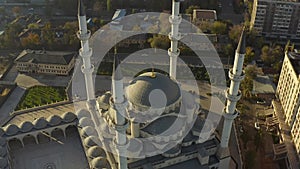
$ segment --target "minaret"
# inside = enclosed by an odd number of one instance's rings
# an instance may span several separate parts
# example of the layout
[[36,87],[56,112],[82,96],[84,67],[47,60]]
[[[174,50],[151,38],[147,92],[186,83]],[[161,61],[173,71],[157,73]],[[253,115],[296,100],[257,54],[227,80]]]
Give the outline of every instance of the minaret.
[[94,100],[95,100],[94,84],[93,81],[92,74],[94,70],[94,65],[91,64],[92,49],[89,47],[89,43],[88,41],[90,37],[91,33],[87,28],[86,17],[84,6],[82,0],[78,0],[78,12],[79,30],[77,34],[77,35],[81,42],[81,49],[79,50],[79,54],[82,58],[83,62],[81,69],[84,75],[87,94],[87,101],[90,102]]
[[237,102],[241,97],[241,92],[239,89],[240,83],[243,79],[245,75],[242,69],[243,67],[244,58],[245,54],[245,35],[245,29],[244,27],[235,53],[235,58],[233,67],[229,72],[229,77],[231,81],[229,90],[228,88],[225,94],[226,94],[227,101],[224,116],[224,122],[221,140],[220,148],[218,153],[220,160],[219,168],[225,169],[229,169],[230,156],[229,147],[228,149],[229,140],[233,122],[236,117],[237,117],[238,113],[236,109],[236,106]]
[[126,101],[124,95],[123,82],[123,78],[119,65],[119,61],[117,56],[115,56],[114,60],[114,64],[112,78],[112,92],[113,90],[112,97],[112,102],[113,108],[115,111],[115,117],[114,124],[113,124],[116,131],[116,138],[114,143],[117,151],[116,150],[117,154],[118,168],[121,169],[127,169],[127,163],[126,150],[127,140],[126,136],[127,122],[124,116],[125,112],[126,105]]
[[172,0],[172,14],[169,19],[169,21],[171,24],[171,31],[169,35],[169,39],[171,40],[171,46],[168,50],[168,54],[170,57],[170,69],[169,74],[170,72],[170,77],[176,79],[176,73],[177,59],[180,53],[179,49],[178,48],[178,42],[181,38],[181,34],[179,32],[179,24],[180,24],[182,19],[179,13],[180,7],[180,0]]

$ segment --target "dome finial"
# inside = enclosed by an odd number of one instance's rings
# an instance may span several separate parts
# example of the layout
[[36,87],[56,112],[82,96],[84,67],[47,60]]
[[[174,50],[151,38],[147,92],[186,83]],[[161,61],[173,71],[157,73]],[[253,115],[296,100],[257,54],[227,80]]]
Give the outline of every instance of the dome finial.
[[151,78],[155,78],[156,76],[153,65],[152,63],[152,69]]

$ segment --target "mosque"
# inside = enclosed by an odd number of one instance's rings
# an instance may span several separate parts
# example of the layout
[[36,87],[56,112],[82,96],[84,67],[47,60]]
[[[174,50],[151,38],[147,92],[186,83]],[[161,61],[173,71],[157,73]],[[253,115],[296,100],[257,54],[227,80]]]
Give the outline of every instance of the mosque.
[[[180,0],[173,0],[173,12],[170,21],[173,29],[170,35],[171,47],[168,53],[170,57],[170,74],[166,75],[153,70],[142,74],[134,78],[124,91],[123,78],[119,59],[115,56],[112,80],[112,90],[96,98],[94,92],[92,73],[94,68],[90,61],[91,53],[88,42],[91,33],[87,29],[85,11],[81,0],[79,0],[78,16],[79,22],[79,29],[78,36],[81,41],[82,47],[79,53],[83,60],[82,73],[84,73],[87,96],[87,101],[83,104],[81,109],[75,112],[72,102],[59,103],[49,106],[45,106],[14,113],[0,129],[0,169],[7,169],[129,169],[156,169],[160,168],[169,169],[185,168],[212,169],[229,168],[230,161],[232,161],[228,147],[232,123],[237,114],[235,107],[236,103],[240,98],[239,85],[244,75],[242,69],[245,50],[245,35],[243,30],[237,49],[233,68],[229,73],[231,84],[226,93],[227,102],[224,115],[222,138],[217,138],[211,123],[205,121],[205,115],[191,93],[184,90],[176,80],[176,65],[179,54],[177,49],[178,37],[178,27],[180,18],[179,11]],[[200,138],[205,136],[205,141]],[[164,98],[162,104],[160,98]]]

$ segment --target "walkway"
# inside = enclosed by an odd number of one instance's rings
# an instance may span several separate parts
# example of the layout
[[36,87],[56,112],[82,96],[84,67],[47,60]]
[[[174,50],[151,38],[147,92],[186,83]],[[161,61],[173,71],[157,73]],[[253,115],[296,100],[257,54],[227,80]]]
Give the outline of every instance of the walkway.
[[4,104],[0,108],[0,124],[2,124],[10,115],[10,113],[14,111],[25,92],[25,88],[24,88],[17,86],[14,90],[10,95]]
[[[272,101],[272,104],[274,108],[275,113],[279,120],[280,130],[285,132],[281,132],[282,137],[286,146],[288,150],[288,160],[290,164],[290,168],[293,169],[299,169],[300,167],[298,156],[294,147],[294,144],[291,137],[290,132],[290,128],[285,122],[284,117],[284,113],[282,108],[280,102],[274,101]],[[289,132],[286,132],[287,130]]]

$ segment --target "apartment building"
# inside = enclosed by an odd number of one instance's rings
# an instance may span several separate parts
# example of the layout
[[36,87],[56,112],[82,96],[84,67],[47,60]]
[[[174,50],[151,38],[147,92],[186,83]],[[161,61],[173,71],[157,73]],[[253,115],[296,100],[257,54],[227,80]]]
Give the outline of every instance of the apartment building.
[[32,73],[42,73],[47,74],[64,75],[68,75],[74,66],[75,60],[75,56],[78,54],[75,52],[70,52],[52,51],[30,50],[23,50],[15,60],[16,65],[17,69],[19,72]]
[[287,123],[291,130],[292,139],[295,145],[298,155],[300,152],[300,108],[299,110],[300,104],[300,51],[296,50],[292,50],[294,51],[286,52],[282,67],[277,89],[276,94],[281,104],[285,119],[286,125]]
[[256,29],[260,35],[267,37],[265,38],[296,39],[300,39],[300,24],[299,20],[300,12],[300,3],[296,0],[254,0],[253,5],[253,9],[250,24],[250,29]]

